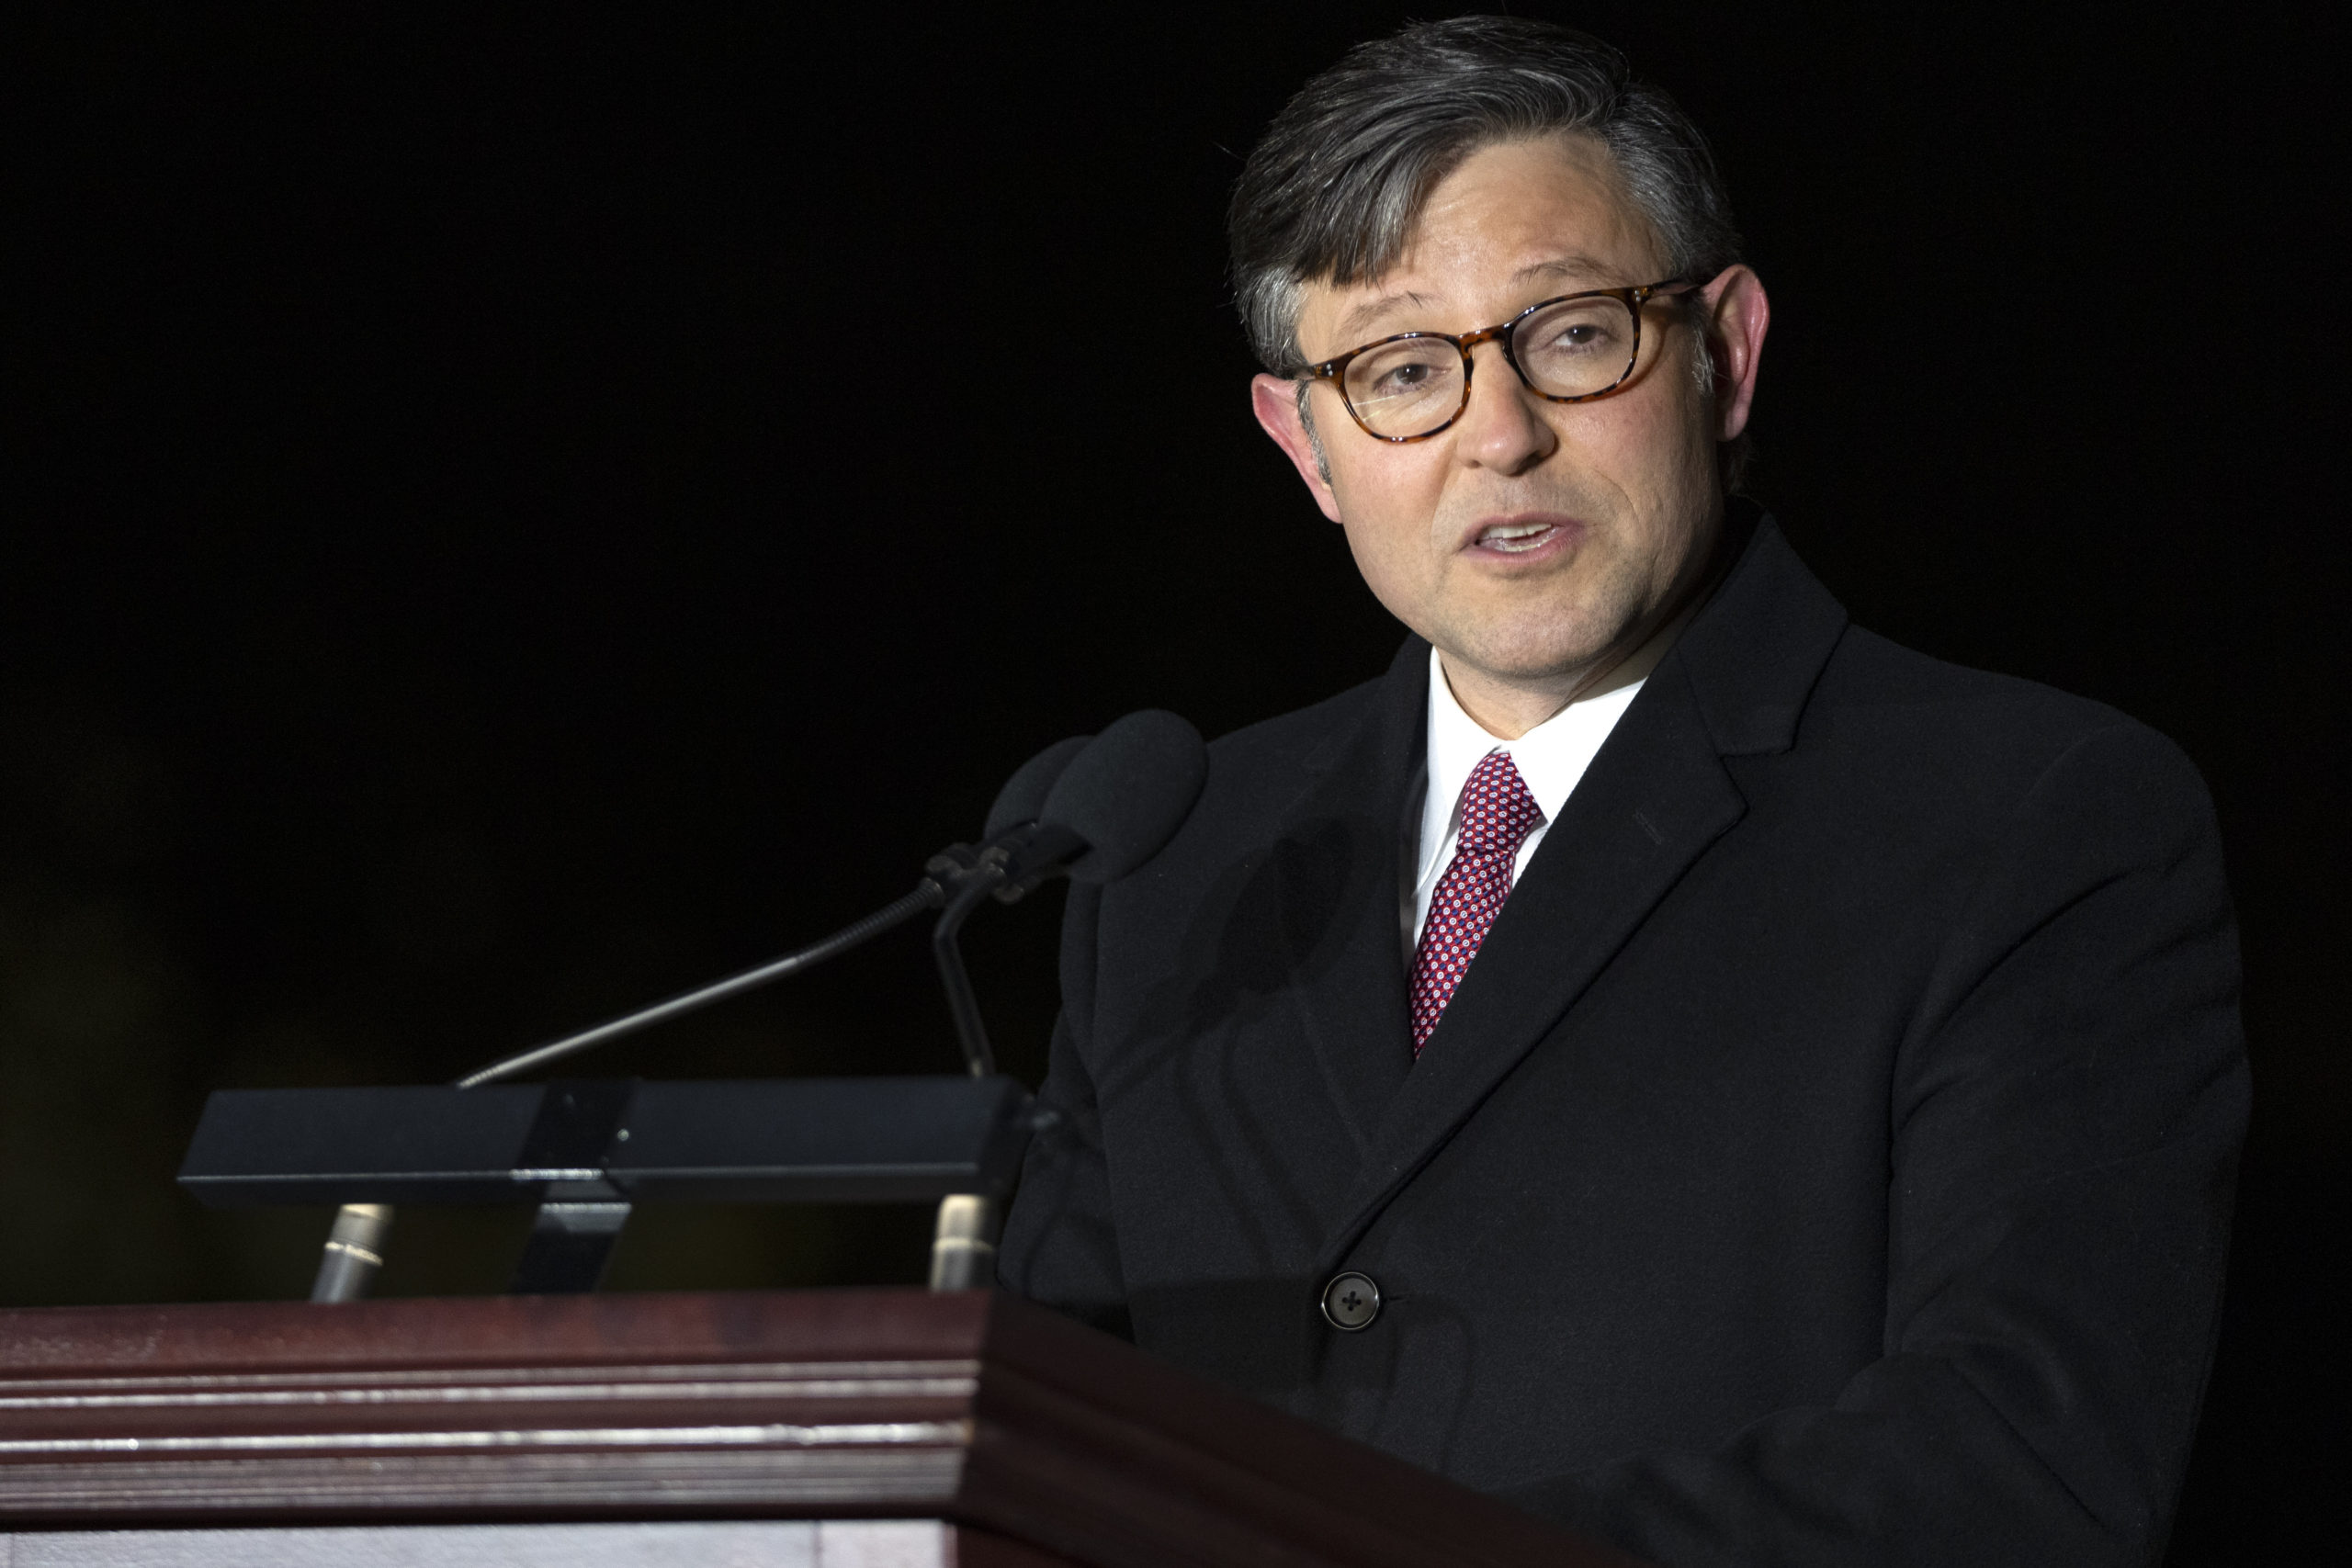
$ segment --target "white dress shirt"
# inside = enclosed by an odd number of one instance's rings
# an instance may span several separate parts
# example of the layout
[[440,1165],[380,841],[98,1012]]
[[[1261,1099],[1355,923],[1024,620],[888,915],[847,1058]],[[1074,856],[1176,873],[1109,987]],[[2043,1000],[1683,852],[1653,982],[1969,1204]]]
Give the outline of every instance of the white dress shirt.
[[1453,858],[1459,836],[1461,794],[1474,769],[1492,750],[1508,752],[1544,818],[1521,845],[1512,867],[1515,883],[1600,748],[1681,627],[1679,617],[1595,689],[1515,740],[1496,738],[1465,713],[1453,693],[1435,647],[1430,656],[1426,770],[1412,894],[1404,906],[1404,942],[1408,970],[1437,883]]

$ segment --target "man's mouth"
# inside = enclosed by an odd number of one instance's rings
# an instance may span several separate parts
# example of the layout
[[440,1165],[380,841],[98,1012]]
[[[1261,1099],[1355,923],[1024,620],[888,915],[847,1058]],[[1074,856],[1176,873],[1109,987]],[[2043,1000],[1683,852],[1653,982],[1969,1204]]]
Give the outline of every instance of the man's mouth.
[[1556,525],[1547,523],[1488,526],[1477,536],[1480,547],[1513,553],[1534,549],[1558,531]]
[[1471,547],[1503,555],[1522,556],[1536,553],[1554,544],[1567,544],[1581,529],[1574,519],[1555,514],[1537,513],[1486,519],[1468,541]]

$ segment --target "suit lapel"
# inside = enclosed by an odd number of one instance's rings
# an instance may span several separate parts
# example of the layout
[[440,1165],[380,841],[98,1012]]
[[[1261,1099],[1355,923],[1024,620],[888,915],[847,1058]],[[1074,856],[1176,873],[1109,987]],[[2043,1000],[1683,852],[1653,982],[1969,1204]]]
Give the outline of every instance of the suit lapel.
[[1326,1088],[1339,1106],[1361,1156],[1370,1154],[1375,1128],[1412,1065],[1399,912],[1400,826],[1423,761],[1428,645],[1413,637],[1398,653],[1382,687],[1373,722],[1333,739],[1308,763],[1312,780],[1286,818],[1287,834],[1335,835],[1346,846],[1322,874],[1346,879],[1346,893],[1329,897],[1334,922],[1317,944],[1331,954],[1329,962],[1307,967],[1286,992]]

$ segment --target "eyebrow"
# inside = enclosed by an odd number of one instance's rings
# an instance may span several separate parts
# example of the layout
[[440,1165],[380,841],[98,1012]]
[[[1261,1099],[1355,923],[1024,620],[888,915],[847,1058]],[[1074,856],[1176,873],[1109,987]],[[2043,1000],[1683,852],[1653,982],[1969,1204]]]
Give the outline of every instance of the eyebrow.
[[1367,330],[1394,308],[1404,305],[1428,306],[1430,302],[1428,297],[1416,291],[1400,291],[1363,302],[1345,312],[1337,324],[1336,332],[1343,339],[1352,338],[1355,333]]
[[[1344,312],[1334,329],[1337,336],[1352,344],[1363,341],[1355,334],[1366,332],[1398,307],[1430,307],[1432,303],[1429,297],[1417,291],[1406,290],[1384,295],[1361,303]],[[1513,286],[1540,278],[1552,278],[1566,281],[1605,279],[1610,270],[1593,258],[1580,254],[1569,254],[1528,264],[1516,271],[1510,280]],[[1608,286],[1596,280],[1592,287]]]
[[[1564,280],[1605,278],[1611,270],[1593,258],[1580,254],[1571,254],[1530,264],[1512,275],[1514,283],[1539,277],[1556,277]],[[1596,280],[1593,287],[1609,287]]]

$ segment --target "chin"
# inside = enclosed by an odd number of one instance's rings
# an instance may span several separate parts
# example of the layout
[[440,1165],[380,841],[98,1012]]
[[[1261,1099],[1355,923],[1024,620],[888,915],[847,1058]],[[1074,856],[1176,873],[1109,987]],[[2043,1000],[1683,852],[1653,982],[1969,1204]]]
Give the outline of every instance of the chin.
[[1605,652],[1613,639],[1608,632],[1574,631],[1554,625],[1518,632],[1504,628],[1478,628],[1439,644],[1478,668],[1499,679],[1533,682],[1555,680],[1579,673]]
[[1534,681],[1580,674],[1617,647],[1668,594],[1668,585],[1636,570],[1623,567],[1555,595],[1548,605],[1525,605],[1520,613],[1490,617],[1469,640],[1492,652],[1494,662],[1487,666],[1500,675]]

